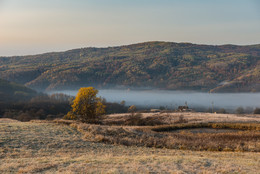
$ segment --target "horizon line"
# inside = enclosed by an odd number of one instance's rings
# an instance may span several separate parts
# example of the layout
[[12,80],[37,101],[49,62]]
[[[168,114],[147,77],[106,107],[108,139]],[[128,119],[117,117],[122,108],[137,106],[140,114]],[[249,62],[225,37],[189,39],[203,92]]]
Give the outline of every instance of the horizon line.
[[227,45],[234,46],[253,46],[260,45],[260,43],[246,44],[234,44],[230,43],[222,44],[209,44],[188,42],[182,41],[184,42],[165,41],[161,41],[157,40],[158,41],[149,41],[137,42],[126,44],[117,45],[103,46],[95,46],[77,47],[69,49],[65,49],[42,52],[29,54],[11,55],[0,55],[0,59],[2,57],[16,57],[29,56],[33,56],[46,54],[57,53],[66,52],[74,50],[82,49],[93,48],[103,49],[108,48],[112,48],[128,46],[141,44],[152,43],[168,43],[185,44],[199,45],[212,46],[229,46]]

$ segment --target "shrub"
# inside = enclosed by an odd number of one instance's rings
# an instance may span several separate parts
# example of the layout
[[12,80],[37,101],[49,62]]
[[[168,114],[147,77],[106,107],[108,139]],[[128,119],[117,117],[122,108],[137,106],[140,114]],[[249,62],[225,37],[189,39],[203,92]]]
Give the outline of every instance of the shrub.
[[222,114],[226,114],[228,112],[223,108],[221,109],[220,109],[216,112]]
[[188,120],[184,119],[184,116],[182,115],[180,115],[177,121],[174,122],[177,123],[188,123]]
[[254,111],[254,114],[260,114],[260,108],[256,108]]
[[244,114],[245,113],[243,107],[239,107],[236,109],[236,113],[239,114]]
[[142,114],[138,113],[138,114],[131,115],[125,122],[125,125],[141,125],[139,126],[144,125],[145,125],[144,119],[142,118]]
[[31,116],[27,113],[24,113],[20,114],[17,118],[18,120],[23,121],[29,121],[34,118],[31,117],[33,116]]
[[150,126],[161,125],[163,124],[161,120],[156,117],[149,117],[143,118],[143,115],[141,113],[137,113],[137,114],[132,115],[127,119],[126,120],[124,124],[124,125],[141,126]]

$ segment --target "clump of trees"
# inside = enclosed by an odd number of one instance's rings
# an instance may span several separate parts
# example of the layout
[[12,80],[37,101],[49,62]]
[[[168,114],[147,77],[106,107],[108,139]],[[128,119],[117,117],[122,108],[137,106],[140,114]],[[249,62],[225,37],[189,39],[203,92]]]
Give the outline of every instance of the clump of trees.
[[16,119],[22,121],[29,121],[33,119],[50,119],[61,118],[69,111],[70,107],[70,101],[72,97],[65,94],[60,93],[56,93],[56,94],[49,95],[43,94],[39,94],[28,101],[4,102],[5,103],[0,102],[0,117]]
[[101,98],[99,97],[97,97],[98,91],[98,90],[92,87],[83,87],[85,88],[80,88],[75,99],[74,100],[71,106],[72,108],[65,117],[67,119],[76,119],[86,123],[99,123],[100,117],[102,115],[105,113],[105,106],[102,102]]
[[105,108],[105,113],[107,114],[122,113],[126,113],[128,111],[128,107],[125,105],[125,101],[124,100],[119,103],[113,102],[106,102],[108,101],[104,98],[102,98],[101,101],[106,107]]
[[254,111],[254,114],[260,114],[260,108],[256,108]]

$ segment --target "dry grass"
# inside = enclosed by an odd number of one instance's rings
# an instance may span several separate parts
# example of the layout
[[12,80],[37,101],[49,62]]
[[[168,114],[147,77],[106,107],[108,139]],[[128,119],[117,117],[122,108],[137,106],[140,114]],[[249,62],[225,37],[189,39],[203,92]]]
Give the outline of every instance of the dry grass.
[[[75,128],[84,134],[84,138],[89,141],[98,142],[121,145],[132,146],[152,147],[159,148],[179,149],[184,150],[195,150],[199,151],[203,150],[212,151],[243,151],[260,152],[260,131],[245,131],[218,133],[193,133],[188,131],[176,132],[160,132],[163,131],[169,131],[174,130],[178,128],[184,129],[185,128],[195,128],[206,127],[206,124],[180,124],[169,126],[148,126],[144,127],[140,126],[115,126],[95,125],[79,123],[81,124],[75,123],[70,125]],[[258,124],[243,124],[239,123],[241,129],[242,128],[259,129],[260,125]],[[220,126],[227,128],[228,127],[235,127],[237,124],[232,124],[210,124],[213,128],[217,127],[221,128]]]
[[[150,118],[158,120],[162,121],[161,122],[161,124],[173,124],[179,121],[180,117],[181,117],[190,123],[199,123],[204,122],[202,123],[217,122],[244,122],[248,123],[252,122],[253,123],[257,122],[260,123],[260,114],[217,114],[207,113],[187,112],[178,112],[176,113],[141,113],[144,119]],[[121,123],[122,124],[129,118],[129,114],[110,114],[112,115],[107,115],[103,121],[105,125],[117,125]]]
[[[35,121],[31,122],[0,122],[0,173],[127,173],[222,173],[258,173],[260,170],[260,153],[256,152],[205,152],[196,151],[155,148],[138,147],[132,146],[125,146],[114,144],[104,144],[95,141],[102,141],[107,136],[111,136],[121,131],[121,135],[142,134],[146,134],[150,136],[149,127],[146,129],[140,129],[140,127],[130,126],[107,126],[80,124],[72,121],[66,121],[60,120],[55,123]],[[92,133],[100,133],[92,137]],[[68,127],[66,124],[72,124]],[[95,139],[94,143],[91,138]]]
[[152,127],[151,126],[152,130],[159,132],[172,131],[182,129],[202,128],[206,128],[221,129],[226,129],[243,130],[260,131],[260,123],[189,123],[187,124],[174,124],[170,125],[156,126]]
[[12,121],[12,123],[16,122],[20,122],[20,121],[12,119],[6,118],[0,118],[0,123],[11,123]]
[[[113,144],[120,144],[130,146],[139,146],[152,147],[176,149],[197,150],[220,151],[245,151],[260,152],[260,119],[259,115],[245,115],[223,114],[215,114],[189,113],[186,112],[182,113],[149,113],[137,114],[134,116],[118,114],[108,115],[103,121],[104,124],[115,126],[107,126],[83,124],[74,124],[74,127],[81,131],[89,141],[102,142]],[[210,128],[240,130],[238,131],[223,132],[212,134],[214,133],[203,132],[194,134],[192,131],[172,132],[168,132],[179,129],[190,129],[192,128]],[[144,125],[154,125],[152,126],[142,126]],[[223,120],[223,124],[219,122]],[[184,124],[176,124],[178,123],[186,123]],[[124,125],[131,125],[130,127]],[[210,123],[214,121],[216,123]]]

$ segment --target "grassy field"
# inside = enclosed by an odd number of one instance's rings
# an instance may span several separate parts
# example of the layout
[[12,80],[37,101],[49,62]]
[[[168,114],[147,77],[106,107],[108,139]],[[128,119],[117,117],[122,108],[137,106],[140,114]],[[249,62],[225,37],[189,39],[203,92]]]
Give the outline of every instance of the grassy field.
[[[221,114],[193,112],[174,112],[170,113],[141,113],[142,117],[145,118],[151,118],[159,120],[163,124],[173,124],[177,122],[178,122],[180,117],[184,117],[187,122],[192,123],[199,123],[220,122],[233,122],[238,123],[236,122],[247,123],[260,123],[260,114]],[[107,115],[105,119],[104,120],[105,124],[109,124],[111,125],[126,121],[125,120],[126,116],[130,114],[110,114],[112,115]]]
[[16,122],[12,120],[2,119],[0,123],[0,173],[126,173],[217,173],[259,173],[260,169],[260,153],[256,152],[216,152],[180,150],[157,148],[153,148],[129,146],[125,146],[113,144],[107,144],[90,141],[85,138],[85,134],[72,126],[47,122]]

